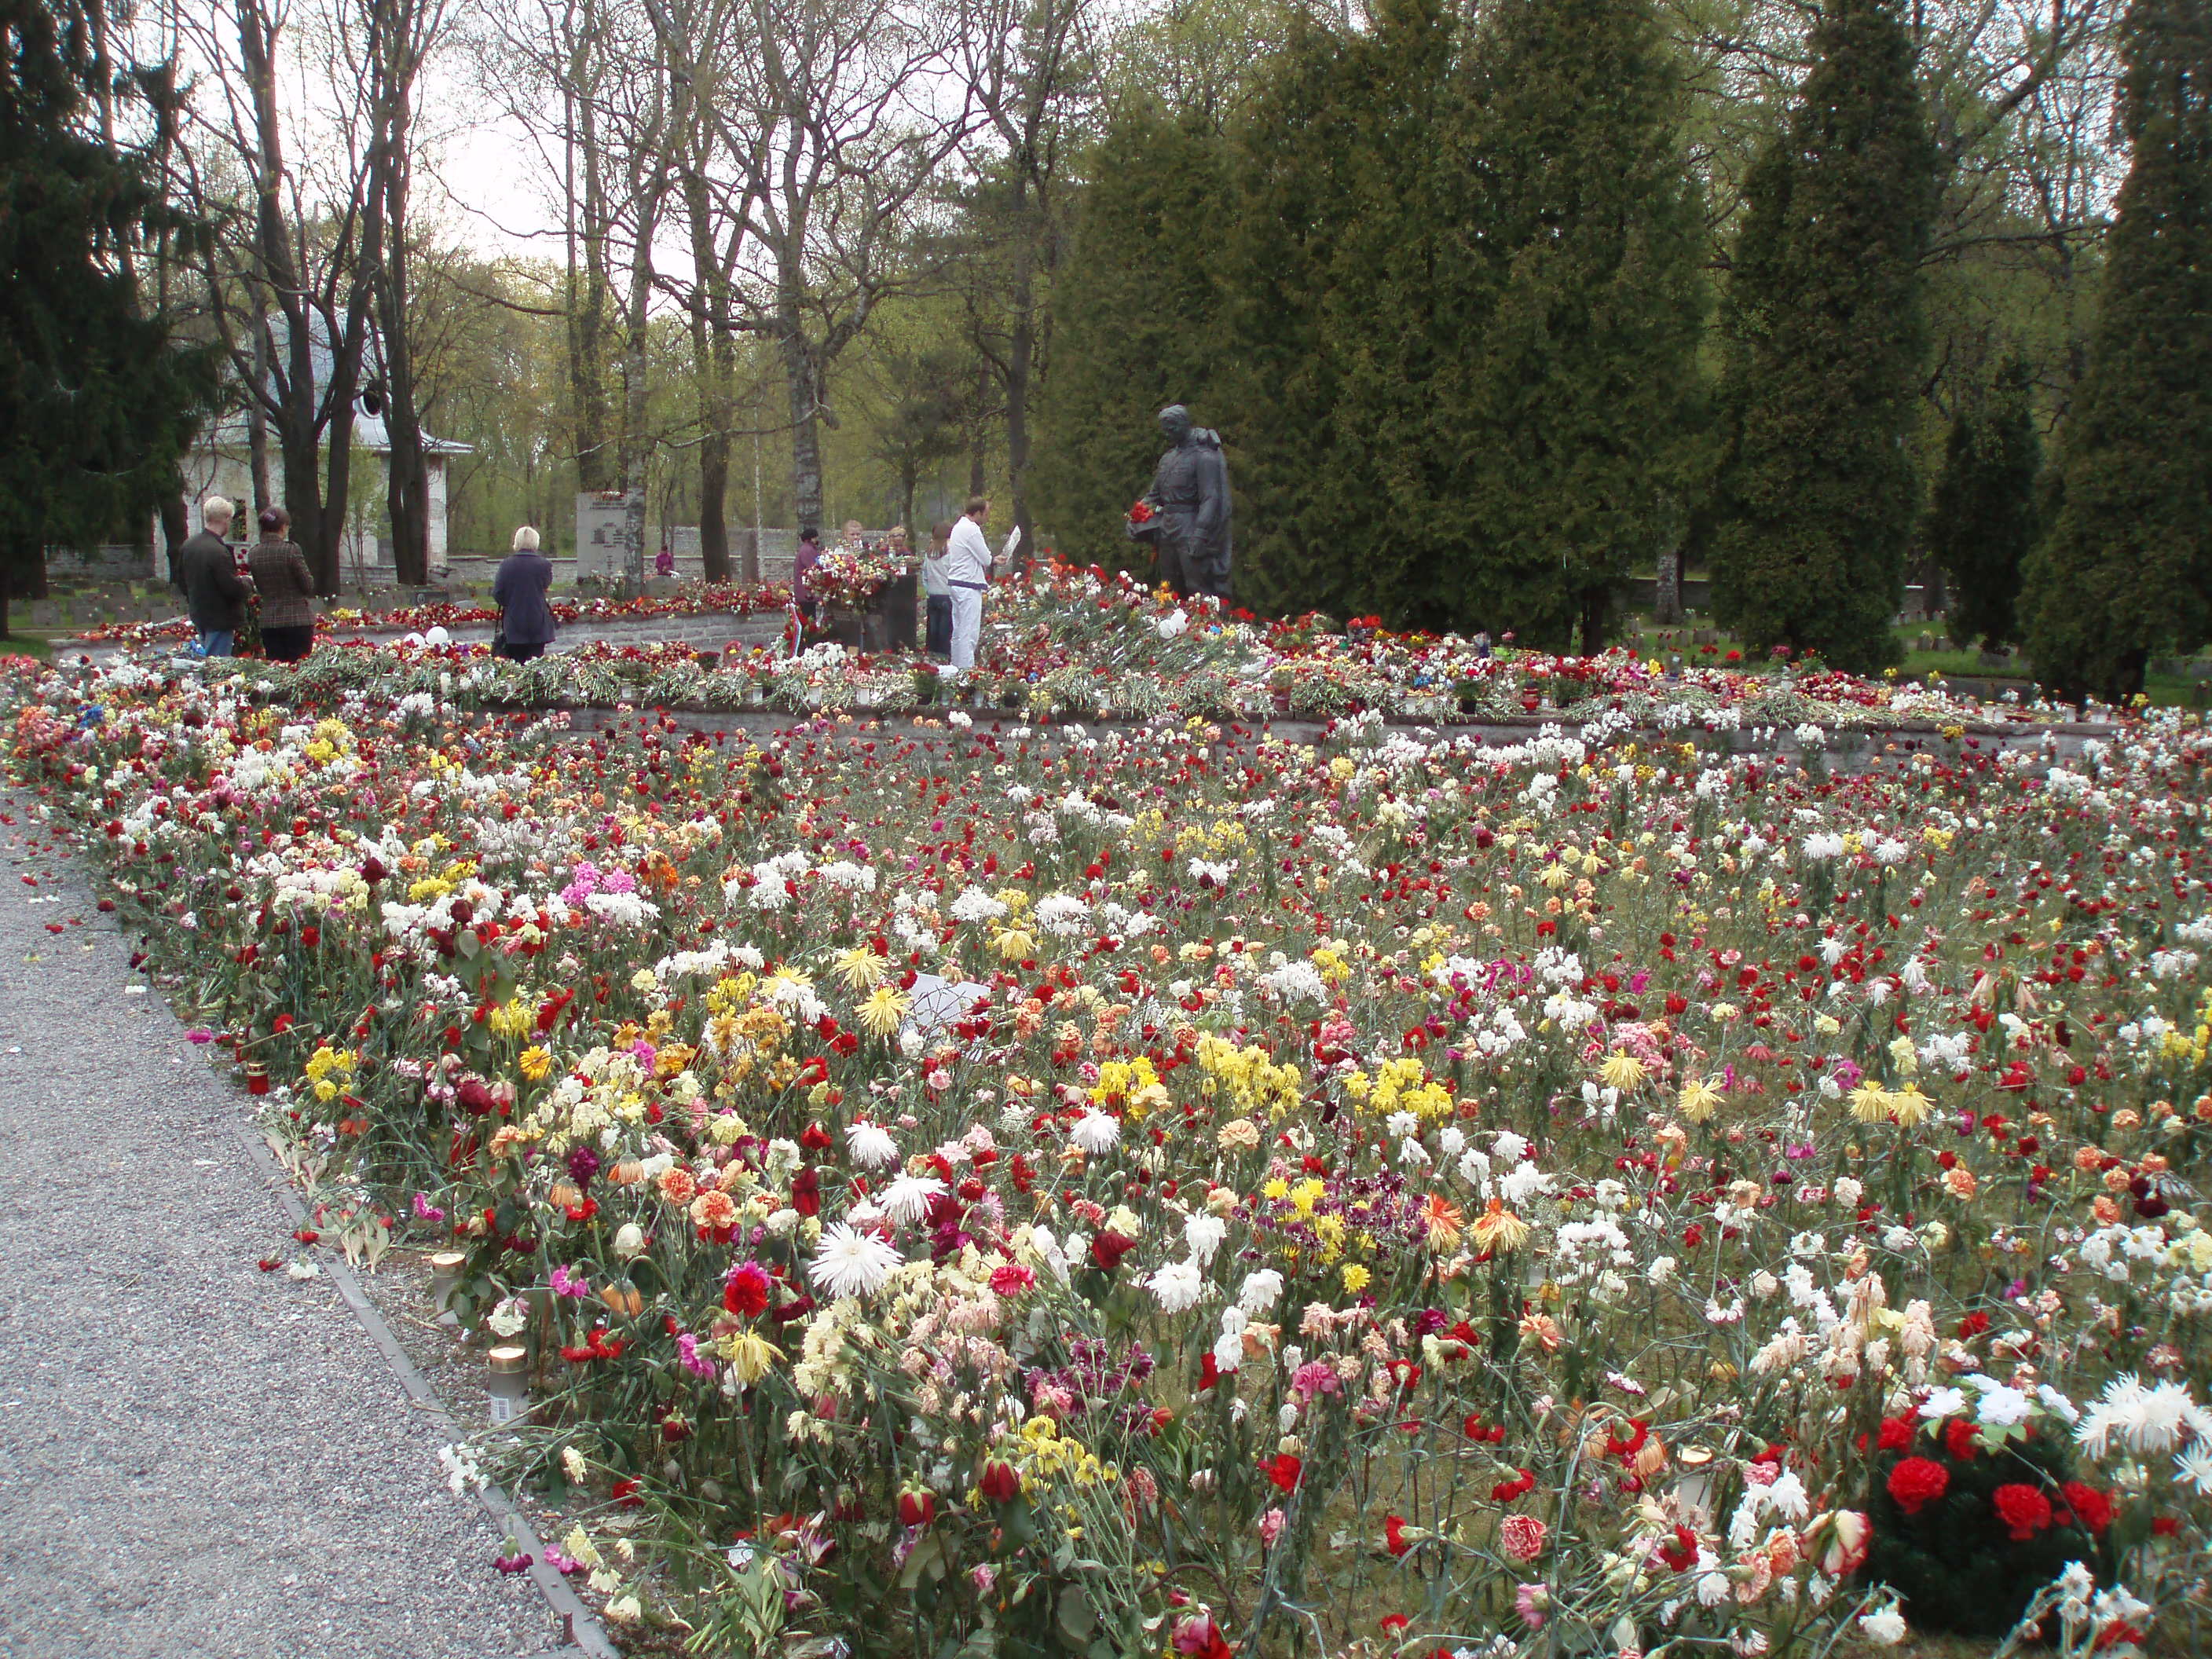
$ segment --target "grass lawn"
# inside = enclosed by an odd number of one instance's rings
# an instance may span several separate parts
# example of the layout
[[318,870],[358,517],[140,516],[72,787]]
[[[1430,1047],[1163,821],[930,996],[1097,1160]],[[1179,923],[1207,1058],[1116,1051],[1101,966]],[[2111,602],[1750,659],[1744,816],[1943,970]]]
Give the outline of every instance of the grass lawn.
[[[1924,678],[1931,675],[1981,680],[1994,678],[2030,678],[2024,665],[2007,670],[1983,667],[1978,649],[1950,649],[1947,639],[1940,648],[1923,651],[1915,647],[1923,634],[1944,640],[1940,623],[1899,627],[1893,631],[1904,652],[1904,662],[1898,672],[1900,680]],[[2153,674],[2148,677],[2145,690],[2148,702],[2154,706],[2205,707],[2195,682],[2183,676]],[[1701,647],[1684,650],[1685,660],[1725,664],[1728,651],[1743,649],[1741,641],[1724,631],[1714,630],[1715,650],[1709,655]],[[1650,649],[1654,629],[1647,615],[1641,617],[1646,647]],[[1683,623],[1679,630],[1686,635],[1698,628],[1710,628],[1710,623]],[[1752,653],[1745,649],[1743,661],[1730,666],[1743,667],[1751,660]]]
[[0,637],[0,655],[26,655],[50,661],[53,654],[52,631],[16,626],[7,635]]

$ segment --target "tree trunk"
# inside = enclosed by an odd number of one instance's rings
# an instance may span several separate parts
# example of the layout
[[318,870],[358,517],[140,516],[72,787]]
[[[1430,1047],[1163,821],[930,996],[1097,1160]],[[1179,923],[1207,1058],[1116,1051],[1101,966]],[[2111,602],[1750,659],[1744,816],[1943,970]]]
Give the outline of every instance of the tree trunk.
[[[258,395],[247,401],[250,467],[256,514],[276,504],[270,477],[267,413]],[[268,339],[265,329],[254,330],[253,360],[257,384],[264,388],[269,384]]]
[[[731,578],[730,550],[726,515],[731,423],[721,314],[714,295],[719,285],[709,207],[703,177],[695,171],[686,173],[684,186],[685,210],[691,234],[695,283],[690,320],[698,392],[696,404],[700,426],[698,533],[704,579],[710,582],[727,582]],[[708,314],[710,305],[717,309],[711,337]]]
[[795,524],[799,530],[822,529],[823,484],[816,366],[801,324],[795,316],[787,319],[781,343],[785,367],[792,429],[793,458],[792,469]]
[[[566,178],[568,366],[574,412],[578,489],[586,493],[604,493],[614,485],[616,472],[609,435],[611,422],[603,365],[603,338],[611,279],[602,161],[592,100],[567,93],[568,116]],[[583,74],[581,43],[571,74],[579,80]],[[584,177],[580,201],[576,175],[580,151]],[[579,245],[582,256],[580,291]]]
[[1611,595],[1609,586],[1595,584],[1583,590],[1580,606],[1581,647],[1583,655],[1595,656],[1604,649],[1607,629]]
[[1680,546],[1662,551],[1657,562],[1655,590],[1654,621],[1662,625],[1676,625],[1682,621],[1681,588],[1685,550]]
[[1028,405],[1035,350],[1034,288],[1032,278],[1033,238],[1026,222],[1029,216],[1028,178],[1026,170],[1017,174],[1015,184],[1015,219],[1018,228],[1008,304],[1013,319],[1005,381],[1009,492],[1014,525],[1020,533],[1015,568],[1027,568],[1036,553],[1026,493],[1026,471],[1029,462]]
[[621,456],[625,510],[624,588],[630,595],[642,593],[645,573],[644,540],[650,447],[647,438],[648,392],[647,352],[653,278],[652,243],[658,220],[659,193],[658,182],[639,200],[637,236],[632,260],[627,310],[623,373],[625,403]]
[[161,495],[158,507],[163,540],[168,584],[181,588],[179,559],[182,545],[190,535],[190,516],[184,501],[184,482],[180,465],[173,468],[171,487]]

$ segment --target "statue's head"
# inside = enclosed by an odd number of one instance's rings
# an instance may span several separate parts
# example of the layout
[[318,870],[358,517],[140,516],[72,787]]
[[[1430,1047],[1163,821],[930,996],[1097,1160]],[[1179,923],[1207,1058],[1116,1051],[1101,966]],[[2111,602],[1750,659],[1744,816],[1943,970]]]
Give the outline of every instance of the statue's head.
[[1170,405],[1160,410],[1158,419],[1163,432],[1173,441],[1179,444],[1188,437],[1194,428],[1194,423],[1187,408],[1179,404]]

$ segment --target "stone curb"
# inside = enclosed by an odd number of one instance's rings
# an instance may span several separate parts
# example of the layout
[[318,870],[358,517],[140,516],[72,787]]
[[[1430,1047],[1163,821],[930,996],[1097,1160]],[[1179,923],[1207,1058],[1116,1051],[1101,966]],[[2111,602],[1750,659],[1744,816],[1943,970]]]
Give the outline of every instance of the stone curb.
[[[543,1659],[567,1659],[580,1654],[592,1659],[620,1659],[620,1651],[610,1642],[599,1621],[557,1572],[544,1563],[544,1547],[531,1524],[502,1489],[488,1484],[476,1494],[483,1507],[502,1525],[515,1547],[534,1557],[529,1574],[552,1611],[562,1621],[566,1645],[543,1656]],[[325,1273],[428,1421],[459,1442],[463,1437],[458,1424],[367,1296],[352,1267],[339,1255],[321,1263]],[[248,1154],[297,1228],[310,1225],[309,1215],[296,1190],[261,1138],[249,1127],[240,1131]]]

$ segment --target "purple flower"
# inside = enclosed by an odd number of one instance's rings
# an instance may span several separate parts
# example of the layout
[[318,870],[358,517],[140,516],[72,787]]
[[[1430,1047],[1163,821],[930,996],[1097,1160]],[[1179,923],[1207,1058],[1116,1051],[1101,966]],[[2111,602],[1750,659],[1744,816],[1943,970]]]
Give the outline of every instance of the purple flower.
[[434,1225],[443,1223],[447,1218],[446,1211],[429,1204],[422,1193],[417,1190],[413,1198],[413,1211],[418,1219]]
[[579,1146],[569,1153],[566,1164],[569,1176],[580,1188],[586,1188],[602,1166],[599,1155],[587,1146]]

